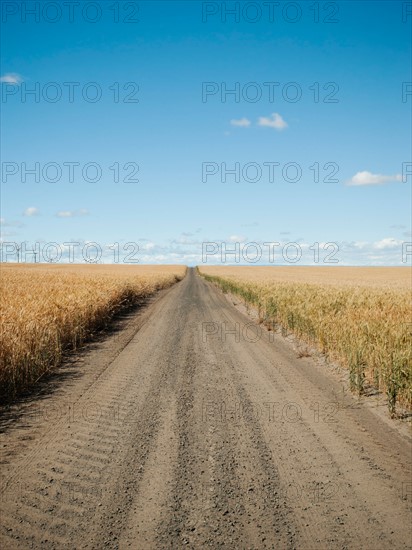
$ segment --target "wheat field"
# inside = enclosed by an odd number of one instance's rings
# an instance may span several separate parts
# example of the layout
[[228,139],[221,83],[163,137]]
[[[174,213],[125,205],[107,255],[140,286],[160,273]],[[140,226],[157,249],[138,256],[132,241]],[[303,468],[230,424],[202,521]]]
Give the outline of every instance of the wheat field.
[[0,352],[0,394],[4,397],[12,397],[38,380],[45,372],[58,365],[66,351],[76,349],[98,331],[106,327],[115,314],[147,297],[156,291],[170,286],[185,276],[187,267],[178,265],[162,266],[87,265],[3,264],[1,268],[0,330],[2,344]]
[[390,414],[395,417],[397,405],[412,411],[412,368],[411,351],[412,329],[412,269],[405,267],[397,268],[319,267],[201,266],[199,271],[205,278],[221,287],[223,291],[236,294],[259,309],[259,318],[265,323],[278,326],[293,333],[348,369],[351,388],[360,394],[364,393],[367,384],[387,394]]

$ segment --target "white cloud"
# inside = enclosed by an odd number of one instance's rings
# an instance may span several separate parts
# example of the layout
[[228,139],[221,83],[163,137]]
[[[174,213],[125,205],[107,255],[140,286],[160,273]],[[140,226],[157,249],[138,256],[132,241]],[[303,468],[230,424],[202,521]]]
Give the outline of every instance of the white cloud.
[[240,118],[242,119],[233,119],[229,122],[232,126],[241,127],[248,127],[251,125],[251,121],[249,119],[245,118]]
[[240,242],[238,243],[244,242],[246,241],[246,237],[241,235],[231,235],[228,240],[231,242],[235,243]]
[[270,117],[259,117],[258,121],[258,125],[261,126],[274,128],[280,131],[281,130],[285,129],[288,125],[284,120],[281,115],[277,113],[273,113]]
[[402,182],[402,174],[390,175],[374,174],[368,171],[362,171],[356,173],[351,179],[347,181],[347,185],[355,186],[370,185],[379,185],[392,182]]
[[23,80],[21,76],[19,74],[15,73],[8,73],[6,74],[5,74],[0,77],[0,81],[1,83],[14,84],[20,84]]
[[28,207],[23,213],[23,215],[28,217],[35,216],[39,214],[39,212],[38,208],[34,207]]
[[354,241],[352,244],[353,248],[357,249],[358,250],[364,250],[368,248],[369,244],[367,241]]
[[386,237],[379,240],[373,241],[343,241],[338,243],[339,247],[339,251],[336,256],[339,260],[339,265],[359,265],[382,266],[401,266],[405,265],[402,253],[404,241],[390,237]]
[[380,240],[373,243],[373,248],[378,250],[399,248],[402,247],[402,243],[403,241],[392,238],[384,238]]
[[56,215],[61,218],[67,218],[75,216],[73,211],[59,211]]
[[56,216],[62,218],[68,218],[78,216],[84,216],[89,214],[89,211],[85,209],[81,209],[77,211],[61,211],[57,212]]

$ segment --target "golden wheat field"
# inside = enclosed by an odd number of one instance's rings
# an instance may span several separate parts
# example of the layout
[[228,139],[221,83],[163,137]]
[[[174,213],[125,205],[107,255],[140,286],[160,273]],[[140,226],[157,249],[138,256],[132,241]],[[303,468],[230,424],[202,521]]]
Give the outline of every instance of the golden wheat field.
[[20,390],[28,387],[50,368],[60,364],[64,351],[76,349],[95,332],[104,328],[116,313],[161,289],[171,285],[184,277],[187,267],[174,265],[165,266],[84,265],[1,264],[0,330],[2,344],[0,354],[0,393],[11,397]]
[[397,404],[408,410],[412,409],[412,359],[411,355],[412,325],[412,270],[408,268],[313,267],[203,266],[198,270],[207,279],[221,287],[223,291],[239,295],[247,302],[258,308],[262,322],[278,325],[293,333],[348,369],[352,389],[362,394],[368,384],[386,393],[391,414],[395,416]]

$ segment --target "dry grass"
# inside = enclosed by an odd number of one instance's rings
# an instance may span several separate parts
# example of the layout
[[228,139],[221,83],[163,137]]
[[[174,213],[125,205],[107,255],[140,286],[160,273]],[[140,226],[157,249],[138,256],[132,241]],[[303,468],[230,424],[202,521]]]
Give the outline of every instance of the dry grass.
[[136,303],[158,290],[169,286],[184,277],[187,268],[183,266],[159,266],[75,265],[1,264],[1,310],[0,327],[2,344],[0,352],[0,394],[10,397],[28,387],[47,371],[61,362],[64,352],[78,348],[85,341],[91,338],[95,332],[107,326],[114,315],[123,309]]
[[223,289],[239,295],[248,302],[259,308],[260,316],[265,322],[277,324],[293,333],[348,368],[352,388],[362,394],[368,383],[387,393],[390,414],[395,415],[396,403],[408,410],[412,410],[412,362],[411,358],[412,318],[411,302],[412,275],[411,268],[287,267],[229,267],[201,266],[200,273]]

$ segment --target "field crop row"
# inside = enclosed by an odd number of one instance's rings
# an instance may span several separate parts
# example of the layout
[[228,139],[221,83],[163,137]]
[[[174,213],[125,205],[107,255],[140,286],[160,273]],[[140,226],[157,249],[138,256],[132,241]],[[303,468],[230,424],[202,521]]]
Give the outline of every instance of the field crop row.
[[351,388],[362,395],[368,383],[386,393],[390,412],[394,417],[397,404],[408,410],[412,410],[412,368],[411,345],[412,334],[411,285],[411,270],[407,268],[358,268],[250,267],[199,267],[200,274],[226,292],[236,294],[258,309],[260,320],[271,325],[276,325],[294,333],[301,339],[314,346],[333,360],[348,368]]
[[106,327],[115,314],[147,297],[160,289],[168,287],[184,277],[187,268],[183,266],[123,266],[101,265],[85,266],[65,265],[43,266],[39,264],[1,264],[1,306],[0,329],[2,345],[0,352],[0,394],[4,397],[12,397],[32,384],[47,371],[60,363],[65,352],[76,349],[96,332]]

